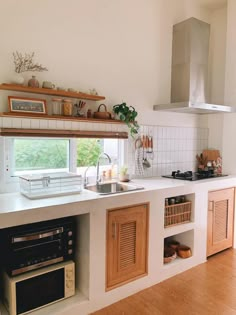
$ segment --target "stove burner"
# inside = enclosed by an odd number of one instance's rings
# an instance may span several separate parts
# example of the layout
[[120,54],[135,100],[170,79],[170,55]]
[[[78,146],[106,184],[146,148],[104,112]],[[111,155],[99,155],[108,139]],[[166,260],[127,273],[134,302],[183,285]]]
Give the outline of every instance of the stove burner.
[[214,174],[213,168],[212,170],[200,170],[197,172],[188,171],[182,172],[180,170],[174,171],[172,171],[171,175],[165,175],[161,177],[176,179],[183,180],[193,181],[210,178],[214,178],[219,177],[226,176],[228,175],[218,174]]
[[173,171],[172,173],[172,177],[175,178],[181,178],[185,179],[192,178],[193,173],[192,171],[180,172],[180,170],[176,170],[178,171]]

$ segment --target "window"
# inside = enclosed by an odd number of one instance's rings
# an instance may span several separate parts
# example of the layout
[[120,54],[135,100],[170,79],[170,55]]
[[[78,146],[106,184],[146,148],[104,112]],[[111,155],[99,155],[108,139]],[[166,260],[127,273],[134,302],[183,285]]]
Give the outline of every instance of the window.
[[[53,138],[7,137],[3,139],[5,142],[4,151],[5,169],[8,181],[12,181],[12,177],[15,177],[26,174],[30,174],[56,172],[66,172],[64,171],[76,172],[83,175],[88,166],[95,166],[100,155],[103,151],[111,157],[113,169],[117,170],[119,166],[118,161],[123,162],[123,156],[122,151],[124,140],[114,139],[97,139],[89,138],[67,139]],[[101,165],[108,165],[109,163],[108,159],[104,158],[102,162],[101,158]],[[101,166],[101,172],[103,169]]]
[[65,171],[69,171],[69,139],[48,139],[26,138],[12,138],[10,148],[11,170],[11,175],[17,176],[19,175],[32,173],[55,172]]
[[[96,166],[99,156],[104,152],[110,156],[112,162],[111,166],[107,157],[102,155],[100,161],[101,166],[101,170],[104,170],[105,168],[112,167],[115,174],[119,166],[119,161],[122,161],[121,154],[121,147],[124,140],[112,139],[93,139],[81,138],[76,140],[76,146],[77,158],[76,163],[77,169],[77,173],[84,174],[85,170],[90,166]],[[94,174],[94,169],[93,172]]]

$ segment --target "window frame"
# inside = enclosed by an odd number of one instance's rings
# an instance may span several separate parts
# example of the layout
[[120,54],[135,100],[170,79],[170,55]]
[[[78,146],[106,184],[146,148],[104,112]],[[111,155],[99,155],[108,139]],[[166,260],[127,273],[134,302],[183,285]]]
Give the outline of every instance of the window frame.
[[[13,170],[11,170],[14,164],[14,155],[13,144],[15,138],[19,138],[26,139],[24,138],[39,139],[55,139],[55,137],[26,137],[22,136],[20,137],[13,136],[9,137],[2,137],[2,142],[1,144],[3,148],[2,152],[2,156],[0,158],[3,162],[3,168],[4,180],[3,182],[7,184],[15,183],[19,183],[19,176],[13,174]],[[69,149],[68,151],[69,157],[68,161],[69,165],[69,172],[77,173],[77,138],[68,138],[64,137],[59,139],[69,140]],[[118,169],[123,165],[126,159],[125,154],[125,139],[115,139],[119,141],[118,142]]]

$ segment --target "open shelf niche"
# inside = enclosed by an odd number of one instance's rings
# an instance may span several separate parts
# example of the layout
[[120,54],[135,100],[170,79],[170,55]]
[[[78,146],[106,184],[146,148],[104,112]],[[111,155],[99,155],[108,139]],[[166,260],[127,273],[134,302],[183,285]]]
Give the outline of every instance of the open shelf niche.
[[181,262],[190,259],[193,255],[194,257],[194,231],[193,229],[191,230],[167,237],[164,240],[164,246],[167,246],[168,243],[172,241],[176,241],[180,243],[180,245],[184,245],[190,247],[192,255],[191,257],[187,258],[180,258],[177,254],[177,258],[172,261],[168,263],[164,264],[165,266],[174,265]]

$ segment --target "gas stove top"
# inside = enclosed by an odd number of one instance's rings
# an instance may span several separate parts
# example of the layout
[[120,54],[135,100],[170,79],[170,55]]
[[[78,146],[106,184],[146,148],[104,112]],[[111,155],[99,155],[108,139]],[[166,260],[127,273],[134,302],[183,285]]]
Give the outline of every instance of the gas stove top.
[[196,172],[189,171],[183,172],[182,172],[178,170],[177,171],[173,171],[171,175],[165,175],[161,177],[167,178],[183,180],[193,181],[205,179],[211,178],[215,178],[227,176],[228,175],[222,174],[214,174],[213,170],[209,170],[205,171],[204,170]]

